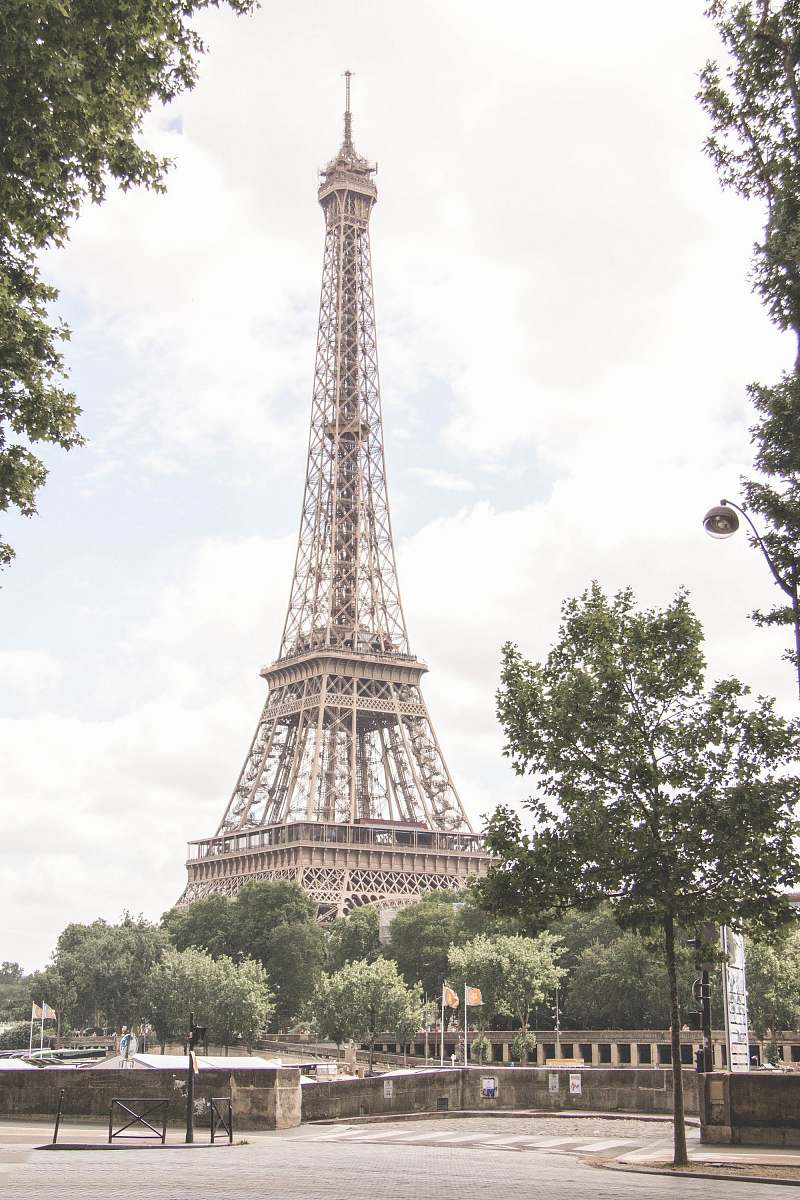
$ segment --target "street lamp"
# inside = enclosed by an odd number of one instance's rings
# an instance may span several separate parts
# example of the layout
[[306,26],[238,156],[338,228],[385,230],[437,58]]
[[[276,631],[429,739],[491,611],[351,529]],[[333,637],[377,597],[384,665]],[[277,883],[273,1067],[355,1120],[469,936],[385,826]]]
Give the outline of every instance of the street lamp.
[[798,692],[800,696],[800,605],[798,593],[798,564],[794,562],[789,578],[784,578],[777,569],[762,538],[746,510],[730,500],[722,499],[720,505],[712,507],[703,517],[703,526],[708,534],[717,539],[724,539],[730,537],[738,530],[740,523],[737,512],[746,520],[777,584],[790,599],[791,603],[795,642],[796,666],[798,685]]

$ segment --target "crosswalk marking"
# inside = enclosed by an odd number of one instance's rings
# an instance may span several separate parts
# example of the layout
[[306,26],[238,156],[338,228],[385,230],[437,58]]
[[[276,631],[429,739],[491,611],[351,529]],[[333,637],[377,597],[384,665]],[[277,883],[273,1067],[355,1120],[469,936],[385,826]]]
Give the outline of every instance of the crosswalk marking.
[[577,1146],[573,1148],[580,1152],[597,1152],[617,1146],[621,1148],[629,1142],[618,1139],[611,1139],[604,1141],[595,1141],[582,1146]]
[[383,1129],[378,1126],[366,1128],[362,1125],[340,1127],[312,1140],[319,1142],[337,1141],[353,1145],[388,1142],[392,1144],[426,1144],[445,1147],[468,1143],[482,1149],[504,1148],[532,1151],[561,1148],[576,1153],[595,1154],[615,1148],[618,1156],[624,1156],[624,1161],[648,1160],[662,1148],[672,1145],[670,1140],[658,1140],[643,1146],[641,1142],[630,1138],[599,1138],[584,1142],[576,1135],[556,1137],[538,1137],[533,1133],[504,1136],[499,1136],[477,1131],[459,1134],[440,1129],[424,1132],[407,1128]]
[[531,1142],[531,1135],[519,1135],[507,1137],[496,1137],[491,1135],[483,1144],[488,1145],[500,1146],[520,1142]]
[[541,1139],[535,1139],[535,1144],[531,1147],[538,1149],[554,1147],[575,1140],[574,1135],[571,1137],[561,1137]]
[[314,1139],[316,1141],[334,1140],[361,1131],[358,1127],[346,1126],[348,1127],[340,1127],[333,1131]]
[[393,1138],[397,1141],[416,1141],[429,1140],[439,1138],[446,1136],[441,1131],[437,1131],[430,1133],[410,1133],[406,1130],[398,1131],[385,1131],[375,1130],[375,1131],[351,1140],[355,1143],[378,1141],[382,1141],[389,1138]]

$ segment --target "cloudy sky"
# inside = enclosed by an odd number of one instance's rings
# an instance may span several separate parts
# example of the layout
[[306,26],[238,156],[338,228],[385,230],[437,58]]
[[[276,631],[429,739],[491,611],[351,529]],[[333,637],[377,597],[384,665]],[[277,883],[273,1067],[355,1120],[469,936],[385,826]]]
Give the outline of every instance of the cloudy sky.
[[302,496],[323,237],[316,173],[341,142],[342,70],[352,68],[355,146],[379,164],[373,252],[390,494],[411,647],[430,664],[425,694],[460,792],[473,818],[527,791],[507,767],[493,710],[501,642],[509,638],[541,657],[556,634],[560,602],[597,578],[609,591],[630,583],[645,604],[664,604],[685,584],[706,627],[710,675],[734,673],[793,708],[792,671],[780,661],[783,633],[756,631],[745,615],[774,596],[768,571],[742,537],[715,544],[701,530],[705,508],[736,491],[750,460],[745,382],[776,378],[792,351],[772,330],[749,291],[746,271],[761,212],[721,193],[702,149],[706,120],[694,100],[700,66],[717,48],[698,1],[545,4],[540,0],[431,0],[265,3],[251,20],[216,13],[202,23],[209,47],[195,92],[147,121],[146,142],[175,158],[167,196],[117,195],[80,217],[69,246],[44,261],[74,332],[67,355],[88,448],[48,456],[51,473],[37,519],[6,524],[19,555],[0,591],[0,722],[4,831],[0,846],[1,958],[42,966],[67,920],[117,919],[125,907],[156,919],[183,890],[185,841],[214,831],[264,702],[258,668],[277,654]]

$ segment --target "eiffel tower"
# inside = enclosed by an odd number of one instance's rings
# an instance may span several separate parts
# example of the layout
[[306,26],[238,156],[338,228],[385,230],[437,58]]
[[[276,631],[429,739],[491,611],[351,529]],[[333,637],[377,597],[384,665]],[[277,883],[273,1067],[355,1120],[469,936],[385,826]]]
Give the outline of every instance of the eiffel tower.
[[348,70],[343,145],[321,174],[318,196],[325,218],[325,242],[308,460],[299,539],[287,615],[278,659],[260,672],[268,685],[268,696],[243,767],[215,836],[189,843],[188,882],[179,904],[216,892],[232,895],[253,879],[295,879],[315,902],[322,923],[367,903],[395,909],[432,890],[460,888],[486,872],[489,861],[461,803],[421,693],[420,679],[428,667],[411,653],[398,584],[386,485],[368,220],[377,198],[373,166],[353,149]]

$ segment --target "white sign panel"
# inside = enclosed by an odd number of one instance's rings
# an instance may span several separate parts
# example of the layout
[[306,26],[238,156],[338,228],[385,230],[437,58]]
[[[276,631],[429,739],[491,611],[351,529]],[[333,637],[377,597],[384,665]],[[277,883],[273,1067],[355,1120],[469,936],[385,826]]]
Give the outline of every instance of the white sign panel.
[[723,989],[728,1069],[733,1072],[749,1071],[750,1066],[744,944],[744,936],[723,925],[720,932],[721,949],[729,957],[723,968]]
[[549,1093],[559,1093],[559,1077],[557,1072],[550,1072],[548,1079]]
[[383,1087],[383,1091],[384,1099],[393,1099],[393,1080],[384,1080]]
[[481,1080],[481,1094],[483,1098],[492,1099],[497,1098],[497,1077],[483,1077]]
[[569,1089],[570,1095],[582,1095],[581,1080],[581,1074],[570,1074],[569,1079]]

